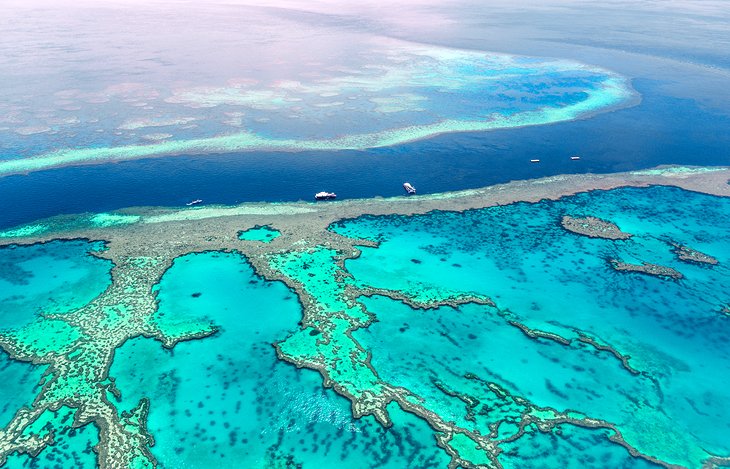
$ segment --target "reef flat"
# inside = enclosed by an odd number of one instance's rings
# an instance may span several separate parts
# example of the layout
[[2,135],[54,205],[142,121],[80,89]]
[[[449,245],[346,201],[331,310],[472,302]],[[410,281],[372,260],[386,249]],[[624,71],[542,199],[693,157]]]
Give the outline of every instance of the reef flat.
[[632,234],[622,232],[618,226],[610,222],[593,217],[587,217],[581,218],[571,217],[566,215],[561,220],[561,224],[565,229],[574,233],[580,234],[591,237],[596,237],[615,240],[622,239],[629,239]]
[[[520,448],[525,440],[537,445],[594,442],[567,453],[597,468],[596,458],[612,461],[612,467],[694,467],[729,464],[723,387],[715,381],[730,364],[730,357],[720,348],[728,323],[719,312],[728,300],[712,289],[727,278],[727,246],[730,236],[720,222],[711,236],[701,219],[694,231],[685,232],[659,210],[650,221],[643,214],[660,201],[679,210],[683,221],[699,206],[710,223],[730,209],[730,168],[665,167],[628,173],[561,176],[431,196],[322,203],[248,204],[233,207],[205,206],[185,209],[133,208],[113,213],[57,217],[0,232],[2,250],[78,239],[104,245],[86,254],[111,266],[109,284],[94,297],[59,310],[43,309],[16,327],[0,330],[0,345],[11,359],[45,369],[36,394],[17,410],[0,433],[0,463],[25,453],[36,458],[53,452],[62,428],[98,428],[99,436],[95,449],[99,467],[175,467],[161,439],[166,429],[147,425],[163,396],[142,390],[131,392],[132,348],[153,339],[168,350],[225,337],[236,317],[182,313],[168,277],[188,256],[223,252],[233,276],[239,268],[234,257],[241,254],[262,285],[281,283],[296,295],[302,314],[298,324],[272,326],[268,342],[279,361],[320,373],[323,385],[347,399],[354,421],[372,419],[397,432],[405,418],[421,423],[419,438],[429,435],[449,467],[523,467],[531,456]],[[605,258],[642,259],[668,266],[676,258],[665,238],[697,247],[720,261],[715,265],[686,265],[685,280],[658,289],[651,277],[636,279],[605,269]],[[564,218],[590,216],[626,229],[633,237],[620,241],[567,234],[559,222]],[[216,256],[200,259],[200,287],[184,297],[196,301],[225,294],[209,292],[205,282],[218,270]],[[60,409],[70,409],[74,419],[63,424],[39,425]],[[649,339],[625,333],[650,324],[662,331]],[[269,461],[287,461],[275,434]],[[276,313],[262,310],[275,299],[261,295],[254,317]],[[550,299],[541,298],[533,283],[551,284]],[[177,390],[175,368],[164,373]],[[632,200],[635,212],[618,210]],[[183,406],[173,414],[200,412]],[[610,322],[600,319],[607,310],[614,313]],[[198,278],[193,269],[183,279]],[[699,359],[710,371],[694,366]],[[674,301],[675,310],[660,306]]]
[[691,262],[702,264],[716,265],[718,262],[716,258],[707,255],[692,248],[674,243],[672,243],[675,253],[679,259],[688,262],[693,263]]
[[613,259],[610,262],[613,268],[618,271],[627,272],[632,272],[677,280],[684,278],[682,273],[673,268],[647,262],[643,262],[640,264],[636,264],[624,262]]
[[[359,53],[347,52],[349,58],[357,57],[357,63],[334,64],[316,73],[316,80],[306,73],[301,76],[279,76],[276,80],[251,77],[231,77],[225,84],[214,83],[170,89],[139,83],[120,83],[101,89],[88,90],[70,89],[55,92],[81,113],[91,106],[101,118],[83,123],[78,119],[52,120],[55,124],[29,133],[25,121],[38,118],[15,111],[7,129],[14,132],[0,146],[0,177],[71,165],[92,164],[164,156],[256,151],[319,151],[360,150],[397,145],[447,133],[484,131],[564,122],[634,105],[640,100],[627,78],[602,68],[567,60],[545,59],[434,46],[379,37],[357,38]],[[78,143],[72,148],[57,147],[69,137]],[[118,106],[124,107],[126,120],[119,122]],[[28,155],[28,148],[43,149]],[[144,133],[161,128],[167,132]],[[148,117],[154,108],[156,117]]]

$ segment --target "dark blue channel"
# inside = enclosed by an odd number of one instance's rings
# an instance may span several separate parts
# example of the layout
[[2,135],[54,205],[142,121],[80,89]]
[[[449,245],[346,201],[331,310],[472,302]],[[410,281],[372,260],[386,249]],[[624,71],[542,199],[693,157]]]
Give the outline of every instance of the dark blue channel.
[[[658,82],[636,79],[633,85],[642,95],[642,102],[637,106],[576,121],[543,126],[465,134],[451,134],[393,147],[361,151],[285,153],[281,152],[241,153],[163,157],[91,166],[70,167],[0,178],[0,227],[8,227],[59,214],[106,211],[133,206],[180,206],[193,199],[203,199],[205,203],[231,204],[246,201],[284,201],[311,200],[314,193],[323,190],[336,192],[341,199],[402,195],[402,182],[409,181],[423,194],[479,187],[508,181],[560,174],[594,172],[600,173],[641,169],[663,164],[730,165],[730,117],[704,108],[694,100],[665,97],[657,93]],[[581,161],[571,161],[569,157],[575,154],[581,155]],[[529,163],[532,158],[540,158],[540,164]]]

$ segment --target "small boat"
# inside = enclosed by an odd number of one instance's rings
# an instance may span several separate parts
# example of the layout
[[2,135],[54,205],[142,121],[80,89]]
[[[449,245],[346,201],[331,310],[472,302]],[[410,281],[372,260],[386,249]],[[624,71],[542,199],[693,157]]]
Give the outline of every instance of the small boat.
[[191,206],[199,204],[203,202],[203,200],[201,199],[197,199],[190,202],[186,203],[187,206]]
[[318,200],[327,200],[334,199],[337,197],[335,193],[322,191],[315,194],[315,199]]
[[571,156],[570,159],[575,161],[576,160],[580,160],[580,156]]
[[531,159],[530,162],[533,163],[538,163],[541,161],[538,159]]
[[403,185],[404,188],[408,194],[414,194],[416,193],[416,189],[408,182],[405,182]]

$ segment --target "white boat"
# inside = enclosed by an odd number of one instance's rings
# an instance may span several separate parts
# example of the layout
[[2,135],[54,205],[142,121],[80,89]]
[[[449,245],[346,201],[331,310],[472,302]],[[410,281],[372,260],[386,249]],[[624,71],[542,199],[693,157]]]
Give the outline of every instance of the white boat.
[[533,163],[538,163],[541,161],[538,159],[531,159],[530,162]]
[[191,206],[199,204],[203,202],[203,200],[201,199],[197,199],[192,201],[186,204],[187,206]]
[[408,194],[414,194],[416,193],[416,189],[408,182],[405,182],[403,185],[404,188]]
[[570,159],[573,160],[580,160],[580,156],[571,156]]
[[322,191],[315,194],[315,199],[318,200],[327,200],[334,199],[337,197],[335,193]]

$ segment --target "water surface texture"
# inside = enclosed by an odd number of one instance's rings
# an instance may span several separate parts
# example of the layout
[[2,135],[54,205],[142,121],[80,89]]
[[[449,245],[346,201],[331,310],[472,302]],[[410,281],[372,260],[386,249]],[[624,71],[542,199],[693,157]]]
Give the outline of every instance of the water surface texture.
[[[698,469],[730,466],[730,290],[730,157],[730,11],[723,0],[649,2],[548,0],[532,5],[505,0],[365,0],[347,3],[333,0],[131,0],[122,2],[6,0],[0,2],[0,462],[2,468],[385,468],[514,469],[551,468]],[[336,192],[339,200],[314,203],[318,191]],[[403,194],[405,180],[417,187],[416,197]]]
[[39,313],[63,313],[77,309],[90,301],[107,287],[111,280],[108,273],[111,268],[110,262],[91,256],[92,252],[103,249],[102,243],[91,243],[80,241],[58,241],[30,246],[12,246],[0,248],[0,301],[2,305],[0,320],[2,329],[16,328],[31,322]]
[[[625,79],[609,71],[569,61],[548,60],[452,49],[380,39],[358,43],[366,49],[356,55],[360,62],[320,66],[313,82],[286,76],[262,83],[253,77],[230,78],[225,85],[212,85],[166,90],[149,89],[147,84],[121,82],[90,94],[79,90],[60,90],[53,93],[84,113],[89,100],[103,117],[96,122],[83,124],[76,116],[60,119],[54,115],[43,117],[57,124],[54,132],[50,127],[26,126],[37,118],[14,108],[7,130],[15,133],[3,150],[9,155],[0,164],[0,175],[25,172],[76,163],[109,161],[194,152],[229,152],[239,150],[338,150],[383,147],[451,132],[468,132],[560,122],[627,104],[636,97]],[[124,106],[121,123],[105,117],[118,114],[106,109],[107,100],[113,109]],[[57,148],[57,142],[72,137],[77,149]],[[30,148],[36,148],[43,154],[19,159]],[[222,124],[239,128],[239,132],[220,132]],[[83,140],[76,132],[79,125],[91,136]],[[160,100],[157,113],[150,112],[154,107],[146,102]],[[176,133],[143,134],[161,129]],[[99,134],[111,135],[110,143]]]
[[[347,269],[360,283],[417,294],[438,289],[473,291],[491,296],[503,315],[490,315],[478,310],[418,312],[390,300],[378,300],[371,308],[380,320],[361,334],[363,344],[384,354],[373,353],[373,366],[405,387],[426,386],[424,393],[439,393],[430,382],[435,376],[447,383],[450,389],[469,389],[465,373],[482,374],[540,405],[575,410],[619,424],[627,438],[643,450],[682,465],[696,466],[706,454],[726,454],[729,431],[726,387],[722,383],[730,368],[730,359],[724,337],[728,326],[726,309],[730,234],[721,221],[728,216],[730,205],[726,199],[660,187],[648,189],[626,189],[578,195],[561,201],[524,204],[460,213],[436,213],[418,217],[362,218],[334,228],[342,234],[381,241],[378,249],[364,248],[361,258],[347,262]],[[589,238],[565,231],[559,223],[563,215],[577,216],[593,215],[613,222],[634,236],[624,242]],[[534,329],[555,333],[567,338],[585,335],[629,357],[628,364],[640,374],[629,372],[612,356],[581,345],[572,350],[559,342],[532,340],[505,321],[505,316]],[[654,263],[673,267],[685,275],[678,281],[643,274],[614,271],[608,259]],[[719,264],[712,266],[680,261],[672,251],[671,242],[689,246],[718,258]]]
[[164,468],[225,466],[286,467],[296,464],[312,468],[337,465],[366,468],[378,462],[383,468],[445,466],[449,458],[419,438],[428,432],[427,424],[397,410],[399,426],[386,430],[371,418],[353,421],[347,400],[321,387],[321,377],[313,371],[297,369],[277,360],[272,343],[284,337],[296,326],[300,313],[297,298],[281,284],[266,282],[256,277],[247,262],[240,255],[207,253],[190,255],[177,260],[161,280],[159,315],[166,328],[179,327],[181,322],[212,321],[221,331],[209,339],[180,344],[172,352],[149,339],[133,339],[118,350],[110,371],[122,393],[120,408],[131,408],[143,397],[151,400],[148,428],[156,438],[152,453]]
[[[208,251],[166,258],[160,245],[154,257],[115,257],[114,282],[109,286],[105,262],[87,254],[103,245],[71,240],[9,248],[13,252],[64,252],[81,272],[100,261],[98,296],[66,299],[72,310],[27,317],[25,325],[4,330],[0,338],[8,356],[0,372],[14,382],[1,413],[9,436],[22,429],[14,442],[0,441],[11,468],[73,459],[79,468],[94,466],[88,448],[98,442],[98,460],[135,467],[195,467],[219,464],[319,467],[574,467],[701,467],[713,458],[730,455],[729,395],[723,379],[730,371],[730,356],[725,345],[730,303],[727,293],[730,235],[724,221],[730,214],[730,199],[661,186],[587,192],[553,201],[518,203],[460,212],[436,211],[410,216],[362,216],[333,223],[312,245],[304,240],[281,246],[292,234],[266,225],[238,231],[236,242],[247,253]],[[621,229],[619,238],[591,237],[567,228],[564,217],[591,217]],[[197,215],[222,216],[224,209],[203,208],[145,218],[147,224],[162,226]],[[334,235],[361,248],[348,254],[325,241]],[[47,295],[36,295],[27,302],[43,306]],[[91,223],[99,217],[82,216],[77,223]],[[288,214],[296,220],[310,215],[306,212]],[[35,458],[16,453],[20,450],[39,453]],[[101,220],[121,220],[110,213]]]
[[[657,4],[637,3],[629,12],[620,2],[591,5],[563,0],[543,2],[539,8],[521,8],[499,0],[488,6],[469,0],[444,3],[422,0],[390,5],[386,16],[377,1],[348,6],[339,3],[242,0],[197,5],[168,0],[111,4],[7,0],[0,8],[0,22],[5,40],[0,45],[0,175],[0,198],[9,202],[0,225],[10,226],[61,213],[97,212],[142,205],[181,205],[198,198],[207,203],[309,199],[320,190],[334,191],[342,198],[397,195],[404,181],[411,181],[421,193],[434,193],[553,174],[620,171],[645,168],[664,163],[713,165],[730,163],[728,63],[721,51],[730,46],[727,12],[717,2]],[[576,153],[583,157],[579,164],[567,159]],[[112,162],[120,164],[66,165]]]

